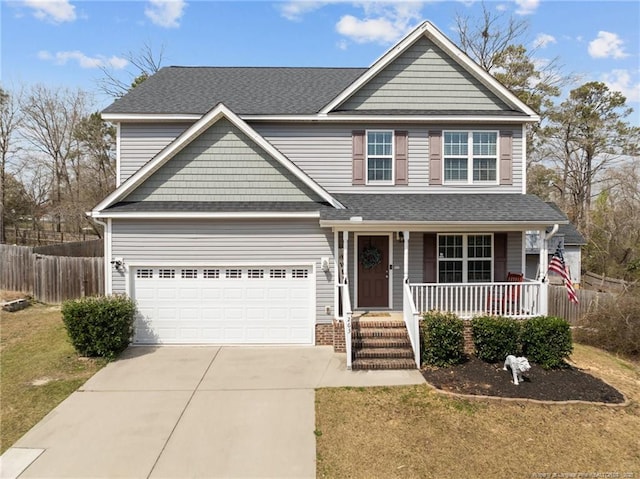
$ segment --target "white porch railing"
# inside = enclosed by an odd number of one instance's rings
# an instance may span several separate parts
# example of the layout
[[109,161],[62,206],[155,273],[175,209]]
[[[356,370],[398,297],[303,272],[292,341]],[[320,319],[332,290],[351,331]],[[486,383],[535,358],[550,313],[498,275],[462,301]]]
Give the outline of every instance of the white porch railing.
[[346,365],[348,370],[352,370],[352,336],[351,332],[352,328],[352,309],[348,284],[348,280],[345,276],[343,282],[337,284],[337,292],[339,300],[340,309],[338,319],[342,320],[344,325],[345,340],[346,360],[347,361]]
[[406,281],[403,286],[403,316],[414,353],[414,359],[418,368],[420,368],[420,360],[419,327],[420,313],[416,308],[410,286]]
[[420,314],[432,310],[451,312],[464,319],[469,319],[475,316],[488,314],[518,318],[526,318],[546,314],[546,306],[542,289],[544,284],[539,281],[526,280],[525,282],[442,284],[432,283],[410,284],[411,293],[415,306]]

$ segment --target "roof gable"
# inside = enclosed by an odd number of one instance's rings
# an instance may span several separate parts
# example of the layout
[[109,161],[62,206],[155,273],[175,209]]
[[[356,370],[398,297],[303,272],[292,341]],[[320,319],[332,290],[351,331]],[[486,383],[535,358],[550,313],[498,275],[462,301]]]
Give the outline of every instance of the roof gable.
[[213,202],[272,201],[281,202],[322,201],[317,194],[313,191],[227,119],[223,117],[218,120],[153,173],[139,186],[125,197],[123,201],[196,201]]
[[367,82],[339,107],[339,111],[378,111],[393,110],[408,111],[415,110],[444,111],[459,110],[467,112],[511,111],[513,109],[426,36],[421,36],[410,46]]
[[[483,86],[485,91],[491,94],[489,100],[498,100],[508,107],[504,110],[515,110],[521,112],[537,122],[539,118],[537,114],[488,73],[474,62],[432,24],[426,20],[389,50],[381,57],[361,76],[322,109],[321,114],[327,114],[335,111],[339,111],[348,106],[348,100],[353,99],[354,106],[363,105],[363,99],[357,96],[358,92],[368,93],[365,87],[369,86],[369,94],[379,92],[381,87],[376,84],[376,78],[380,73],[383,80],[387,74],[390,78],[398,78],[393,72],[393,66],[398,61],[403,62],[402,57],[406,54],[410,59],[412,52],[420,51],[420,45],[426,46],[422,39],[426,40],[433,45],[434,61],[436,56],[449,57],[448,68],[457,65],[458,76],[466,71],[468,85]],[[432,110],[432,108],[425,108],[413,107],[420,110]],[[450,88],[450,84],[446,83],[442,87]],[[390,67],[389,73],[382,73]],[[415,44],[419,44],[417,48],[413,48]]]
[[[261,162],[265,163],[264,169],[272,179],[278,178],[283,192],[292,193],[292,186],[299,192],[288,198],[292,201],[300,201],[303,193],[307,200],[313,200],[314,196],[338,209],[343,207],[340,203],[248,125],[223,104],[219,104],[200,119],[92,210],[94,216],[100,216],[101,211],[118,202],[125,200],[148,199],[154,201],[167,199],[164,195],[175,195],[175,185],[182,184],[185,177],[192,177],[202,168],[210,168],[212,173],[209,178],[215,177],[215,154],[223,158],[230,153],[222,150],[230,145],[216,145],[215,136],[224,137],[238,148],[238,153],[249,154],[251,162],[256,163],[248,166],[249,175],[256,174],[251,168]],[[228,160],[223,160],[228,168],[233,169],[236,176],[238,168],[243,168],[243,159],[236,164],[230,164]],[[205,190],[216,185],[215,184],[195,183],[196,189]],[[193,201],[193,193],[185,192],[184,201]],[[168,162],[177,157],[175,165],[168,166]],[[208,198],[220,199],[213,191]],[[194,188],[187,184],[183,189],[187,191]],[[215,200],[200,197],[199,200],[210,201]],[[222,120],[218,128],[211,128]],[[204,133],[203,142],[197,141]],[[149,180],[148,187],[142,186]]]

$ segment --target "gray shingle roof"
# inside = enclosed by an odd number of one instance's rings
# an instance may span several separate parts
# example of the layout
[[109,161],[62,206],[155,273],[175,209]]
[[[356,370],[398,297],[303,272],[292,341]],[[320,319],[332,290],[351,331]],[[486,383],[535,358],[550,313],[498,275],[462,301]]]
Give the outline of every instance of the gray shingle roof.
[[347,210],[328,210],[322,217],[331,220],[347,220],[353,216],[361,216],[364,221],[446,222],[456,223],[487,222],[497,222],[528,223],[534,222],[565,223],[567,218],[534,195],[510,194],[477,194],[337,194],[333,195],[342,203],[348,206]]
[[298,212],[319,211],[322,219],[330,221],[348,220],[354,216],[360,216],[366,221],[434,222],[462,223],[481,222],[544,223],[551,224],[568,222],[564,215],[534,195],[508,194],[335,194],[334,196],[348,209],[338,210],[324,203],[302,202],[122,202],[108,208],[106,212],[258,212]]
[[103,113],[188,114],[203,114],[221,102],[237,114],[243,115],[260,114],[315,114],[367,70],[366,68],[292,68],[252,67],[173,67],[164,68],[105,109]]

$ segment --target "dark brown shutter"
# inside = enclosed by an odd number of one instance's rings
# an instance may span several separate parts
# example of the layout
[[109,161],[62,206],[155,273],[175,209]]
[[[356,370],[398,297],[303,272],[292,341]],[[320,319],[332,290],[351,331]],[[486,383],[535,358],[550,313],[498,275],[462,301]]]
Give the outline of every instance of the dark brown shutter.
[[352,131],[352,156],[353,170],[352,185],[363,185],[367,182],[365,176],[366,172],[365,143],[365,131]]
[[408,131],[395,131],[395,185],[408,185]]
[[423,281],[426,283],[437,283],[437,235],[434,233],[425,233],[423,239]]
[[494,258],[494,282],[502,282],[506,281],[507,273],[507,233],[494,233],[494,250],[493,254]]
[[500,185],[511,185],[513,182],[512,174],[513,164],[513,133],[510,131],[500,131]]
[[434,185],[438,185],[442,184],[442,131],[438,130],[429,131],[429,184]]

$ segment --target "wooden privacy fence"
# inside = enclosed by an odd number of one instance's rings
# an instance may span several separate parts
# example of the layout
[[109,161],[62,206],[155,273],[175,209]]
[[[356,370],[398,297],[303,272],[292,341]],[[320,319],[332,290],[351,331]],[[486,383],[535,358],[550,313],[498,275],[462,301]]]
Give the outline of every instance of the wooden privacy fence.
[[577,305],[569,301],[566,286],[557,286],[549,285],[548,312],[549,315],[564,318],[573,325],[586,313],[593,310],[604,300],[608,298],[613,298],[612,294],[608,293],[582,289],[576,290],[579,302]]
[[104,257],[76,257],[43,255],[36,253],[32,247],[9,245],[0,245],[0,289],[20,291],[32,295],[36,300],[48,303],[60,303],[65,300],[88,296],[104,294]]

